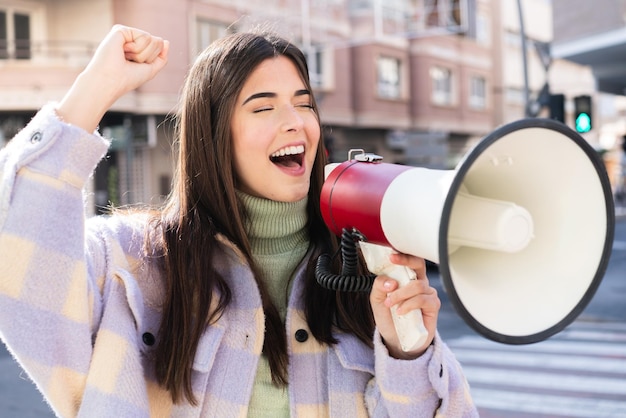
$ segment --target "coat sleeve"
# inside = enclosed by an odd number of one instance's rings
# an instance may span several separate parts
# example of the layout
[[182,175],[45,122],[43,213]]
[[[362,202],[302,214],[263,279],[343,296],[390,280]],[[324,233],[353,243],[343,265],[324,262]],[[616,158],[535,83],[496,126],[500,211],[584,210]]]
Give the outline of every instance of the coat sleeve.
[[460,365],[450,350],[437,333],[432,346],[420,357],[414,360],[398,360],[390,356],[377,331],[375,337],[375,377],[367,389],[366,400],[371,416],[446,417],[471,418],[478,417],[478,413],[473,403],[468,386]]
[[96,271],[105,260],[99,260],[97,244],[86,238],[83,187],[108,147],[108,142],[101,137],[60,121],[51,103],[40,110],[27,126],[0,151],[0,336],[9,349],[48,400],[56,413],[62,416],[74,415],[80,403],[86,382],[95,330],[101,308],[99,285],[103,280]]

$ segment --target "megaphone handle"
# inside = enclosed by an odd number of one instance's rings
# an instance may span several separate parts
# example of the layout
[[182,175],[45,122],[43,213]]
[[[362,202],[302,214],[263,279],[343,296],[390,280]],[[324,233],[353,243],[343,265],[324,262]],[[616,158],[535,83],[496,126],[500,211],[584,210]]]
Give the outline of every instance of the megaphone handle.
[[[361,242],[360,247],[369,270],[376,275],[385,275],[397,281],[400,287],[407,285],[410,281],[416,279],[416,275],[413,270],[405,266],[393,264],[389,261],[389,256],[393,251],[391,248],[366,242]],[[391,310],[393,320],[402,349],[406,352],[418,349],[425,343],[428,336],[428,332],[424,325],[421,310],[417,309],[402,315],[396,313],[397,307],[393,306]]]
[[[428,332],[424,325],[421,309],[416,309],[402,315],[397,314],[397,305],[391,308],[392,317],[402,349],[406,352],[418,349],[425,343],[428,336]],[[405,266],[394,265],[393,267],[382,273],[397,281],[400,287],[405,286],[411,280],[415,280],[416,276],[414,271]]]

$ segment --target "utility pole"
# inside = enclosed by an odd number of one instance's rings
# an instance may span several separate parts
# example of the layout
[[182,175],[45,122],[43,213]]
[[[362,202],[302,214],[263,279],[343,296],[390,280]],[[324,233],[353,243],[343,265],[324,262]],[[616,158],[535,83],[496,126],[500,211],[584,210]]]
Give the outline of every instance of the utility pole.
[[524,84],[525,117],[530,117],[534,116],[531,107],[529,90],[528,71],[527,56],[526,37],[525,32],[523,11],[522,9],[521,0],[517,0],[520,30],[520,34],[522,54]]

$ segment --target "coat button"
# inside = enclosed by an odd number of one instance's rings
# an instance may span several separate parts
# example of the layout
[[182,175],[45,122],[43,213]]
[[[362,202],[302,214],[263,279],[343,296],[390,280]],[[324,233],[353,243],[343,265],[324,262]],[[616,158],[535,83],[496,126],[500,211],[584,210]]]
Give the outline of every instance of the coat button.
[[295,333],[295,340],[301,343],[307,341],[308,337],[308,333],[306,330],[302,329],[298,329]]
[[155,341],[155,339],[154,335],[148,332],[147,332],[142,335],[142,339],[145,345],[150,346],[154,345]]
[[33,143],[37,143],[41,141],[42,137],[42,133],[38,131],[36,131],[31,135],[30,142]]

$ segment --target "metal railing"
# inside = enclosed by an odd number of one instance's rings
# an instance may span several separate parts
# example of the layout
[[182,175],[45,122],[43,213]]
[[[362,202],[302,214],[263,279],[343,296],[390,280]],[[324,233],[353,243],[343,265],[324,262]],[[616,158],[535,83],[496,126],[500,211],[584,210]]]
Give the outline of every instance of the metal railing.
[[62,41],[54,40],[37,41],[23,40],[6,40],[0,39],[0,61],[9,61],[13,60],[18,61],[28,60],[47,61],[64,61],[71,62],[88,60],[94,53],[97,43],[87,41],[69,40]]

